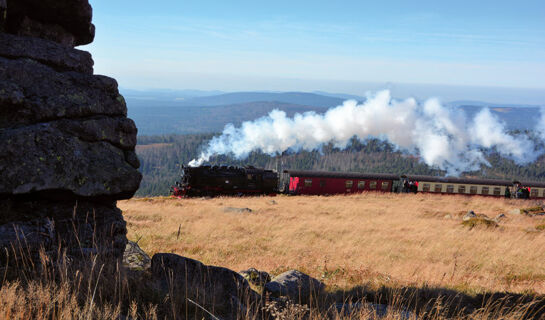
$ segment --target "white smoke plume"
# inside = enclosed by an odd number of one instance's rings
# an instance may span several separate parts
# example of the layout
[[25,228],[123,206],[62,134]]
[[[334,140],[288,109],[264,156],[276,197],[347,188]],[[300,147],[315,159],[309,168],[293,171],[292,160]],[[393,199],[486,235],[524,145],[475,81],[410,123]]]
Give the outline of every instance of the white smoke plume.
[[537,129],[537,131],[542,141],[545,141],[545,107],[542,107],[541,110],[541,117],[536,127]]
[[[359,104],[354,100],[349,100],[323,114],[311,112],[296,115],[292,118],[287,117],[285,112],[277,110],[270,111],[269,115],[253,121],[244,122],[238,129],[231,124],[226,126],[221,136],[213,138],[199,158],[190,162],[189,166],[197,166],[207,161],[214,155],[231,155],[239,159],[247,157],[250,152],[258,150],[273,155],[286,151],[313,150],[319,149],[323,144],[332,142],[338,147],[344,147],[355,136],[362,140],[370,138],[377,138],[388,141],[401,149],[420,156],[426,164],[445,170],[451,175],[457,175],[463,171],[476,170],[482,164],[489,165],[484,156],[482,149],[494,148],[502,155],[521,163],[533,162],[537,157],[534,144],[525,136],[514,137],[506,132],[505,125],[492,115],[488,109],[484,109],[471,120],[461,111],[447,108],[441,105],[437,99],[430,99],[421,104],[411,98],[401,101],[392,100],[389,90],[385,90],[368,97],[365,103]],[[545,127],[545,114],[542,120]]]

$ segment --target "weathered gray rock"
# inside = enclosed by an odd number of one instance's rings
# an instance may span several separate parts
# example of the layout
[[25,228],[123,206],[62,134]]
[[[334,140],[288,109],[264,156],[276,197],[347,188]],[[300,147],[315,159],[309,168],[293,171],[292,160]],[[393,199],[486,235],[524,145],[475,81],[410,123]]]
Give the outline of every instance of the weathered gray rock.
[[467,212],[465,216],[464,214],[463,221],[467,221],[473,218],[475,218],[478,216],[474,213],[475,212],[470,210],[470,211]]
[[7,130],[0,132],[0,141],[3,141],[3,146],[0,150],[0,194],[22,195],[30,193],[47,192],[52,196],[59,193],[64,197],[98,197],[104,199],[117,199],[130,198],[138,188],[142,176],[132,165],[127,162],[123,151],[107,141],[87,142],[75,136],[62,131],[47,123]]
[[501,221],[505,220],[507,218],[505,214],[501,213],[502,214],[498,214],[494,219],[494,222],[495,220],[498,224]]
[[[29,35],[37,37],[48,38],[63,44],[73,46],[87,44],[93,41],[95,33],[95,26],[91,23],[92,17],[92,9],[87,0],[7,0],[7,26],[6,31],[13,34],[22,35]],[[71,37],[71,41],[66,40]]]
[[51,41],[30,37],[16,36],[4,33],[0,33],[0,56],[13,59],[24,58],[32,59],[41,63],[49,66],[58,71],[75,71],[87,74],[93,74],[93,60],[91,56],[88,52],[75,49],[63,46]]
[[5,27],[7,20],[7,0],[0,0],[0,32],[5,32]]
[[91,75],[73,72],[57,72],[53,69],[30,59],[21,59],[13,60],[0,57],[0,128],[6,128],[66,118],[73,119],[101,115],[126,117],[127,111],[125,101],[118,91],[117,82],[113,79],[103,76]]
[[241,208],[229,207],[225,207],[223,210],[223,212],[230,213],[251,213],[253,210],[249,208]]
[[407,319],[411,319],[415,316],[410,311],[404,310],[400,310],[390,306],[384,304],[368,303],[362,303],[359,302],[355,303],[336,303],[335,308],[340,316],[351,318],[367,314],[370,316],[375,316],[380,319],[381,318],[392,317],[390,318],[403,320]]
[[[90,43],[94,36],[94,27],[91,22],[92,10],[87,0],[0,0],[0,160],[0,260],[16,264],[28,254],[29,258],[38,260],[38,251],[42,249],[55,260],[55,254],[84,255],[100,253],[121,259],[126,245],[126,226],[120,211],[116,206],[116,200],[130,198],[138,188],[142,176],[137,170],[139,162],[134,151],[137,131],[133,121],[126,118],[127,108],[114,79],[93,74],[93,60],[89,53],[71,48],[75,45]],[[24,248],[15,253],[14,248]]]
[[41,22],[30,18],[26,16],[24,16],[19,23],[17,35],[20,36],[26,36],[48,40],[56,42],[63,46],[70,47],[74,47],[76,42],[75,36],[60,26],[55,24],[50,24]]
[[128,241],[123,254],[123,262],[125,266],[131,269],[141,269],[139,270],[148,269],[151,267],[151,259],[138,245],[138,244],[132,241]]
[[[90,252],[98,252],[116,257],[121,256],[124,250],[126,241],[126,225],[120,210],[116,208],[114,202],[93,202],[80,200],[66,201],[10,199],[0,199],[0,248],[22,248],[25,254],[36,255],[39,248],[43,248],[47,252],[55,253],[60,248],[71,255],[78,255]],[[0,261],[6,261],[5,250],[0,251]],[[11,252],[12,263],[15,255]]]
[[286,296],[296,303],[303,304],[308,304],[311,298],[320,294],[325,287],[325,285],[318,280],[296,270],[289,270],[273,278],[270,282],[265,285],[265,291],[269,293],[274,297]]
[[[160,283],[159,287],[166,293],[172,292],[171,297],[181,309],[188,304],[187,298],[197,303],[213,314],[223,319],[234,319],[244,314],[250,308],[258,307],[260,303],[260,296],[252,290],[246,280],[240,274],[225,268],[213,266],[207,266],[198,261],[173,254],[161,253],[152,257],[151,269],[154,279]],[[181,310],[177,310],[182,314]]]
[[110,143],[119,149],[128,150],[134,150],[136,143],[136,138],[137,130],[135,124],[132,120],[125,117],[102,116],[80,119],[63,119],[50,122],[46,124],[66,134],[74,136],[86,142],[98,142],[102,141]]
[[239,272],[248,282],[256,286],[258,286],[262,287],[267,283],[271,281],[271,277],[268,273],[264,271],[260,271],[254,268],[250,268],[246,270],[244,270]]

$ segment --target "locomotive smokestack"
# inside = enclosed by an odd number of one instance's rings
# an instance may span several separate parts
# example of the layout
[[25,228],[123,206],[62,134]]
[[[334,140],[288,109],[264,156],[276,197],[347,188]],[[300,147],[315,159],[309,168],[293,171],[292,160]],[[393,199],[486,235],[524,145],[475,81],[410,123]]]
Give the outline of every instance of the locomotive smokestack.
[[[319,149],[323,144],[331,142],[343,149],[354,135],[361,140],[377,138],[390,142],[402,150],[418,156],[428,165],[445,170],[451,175],[456,175],[462,172],[479,169],[481,165],[488,165],[482,149],[494,148],[502,155],[521,163],[532,162],[539,156],[532,141],[524,135],[515,136],[508,134],[503,123],[498,120],[488,109],[484,109],[471,120],[461,111],[446,108],[436,99],[430,99],[421,104],[412,98],[401,101],[392,99],[389,90],[384,90],[368,97],[366,102],[361,104],[354,100],[349,100],[323,114],[309,112],[289,118],[284,111],[274,110],[266,116],[253,121],[244,122],[239,128],[228,123],[221,135],[212,139],[199,159],[192,160],[189,165],[200,165],[214,155],[228,154],[240,159],[247,157],[250,152],[258,150],[271,155],[278,155],[285,151],[314,150]],[[545,115],[542,128],[538,128],[545,138]]]

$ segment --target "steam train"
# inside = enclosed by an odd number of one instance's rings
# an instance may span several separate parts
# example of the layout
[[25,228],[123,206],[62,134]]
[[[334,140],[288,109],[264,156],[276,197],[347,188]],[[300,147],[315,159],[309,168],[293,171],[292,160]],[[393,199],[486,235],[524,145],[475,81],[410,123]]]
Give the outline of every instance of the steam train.
[[276,194],[278,191],[278,176],[275,171],[256,168],[251,166],[247,167],[219,166],[209,166],[187,167],[182,167],[181,179],[175,186],[171,187],[171,194],[177,197],[208,196],[225,195],[247,195]]
[[322,195],[347,194],[365,192],[402,192],[474,195],[497,197],[510,197],[530,199],[545,199],[545,183],[513,180],[478,179],[416,175],[379,174],[374,173],[334,172],[294,170],[285,170],[280,173],[275,171],[252,167],[214,166],[200,166],[198,167],[183,167],[180,181],[171,188],[171,194],[176,197],[231,195],[273,195],[279,193],[283,193],[295,195]]

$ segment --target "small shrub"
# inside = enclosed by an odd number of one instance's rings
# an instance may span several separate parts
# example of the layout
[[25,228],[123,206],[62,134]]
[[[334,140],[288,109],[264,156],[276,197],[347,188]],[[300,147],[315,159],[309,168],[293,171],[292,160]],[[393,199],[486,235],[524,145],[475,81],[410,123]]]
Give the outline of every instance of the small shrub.
[[545,224],[539,224],[541,225],[537,225],[535,228],[540,231],[545,231]]
[[486,218],[480,217],[475,217],[477,218],[472,218],[468,220],[462,222],[462,226],[463,225],[472,229],[476,227],[494,228],[498,227],[498,223],[492,220]]
[[522,208],[520,209],[520,213],[523,214],[534,214],[544,212],[544,211],[543,207],[539,206],[534,206],[536,207]]

